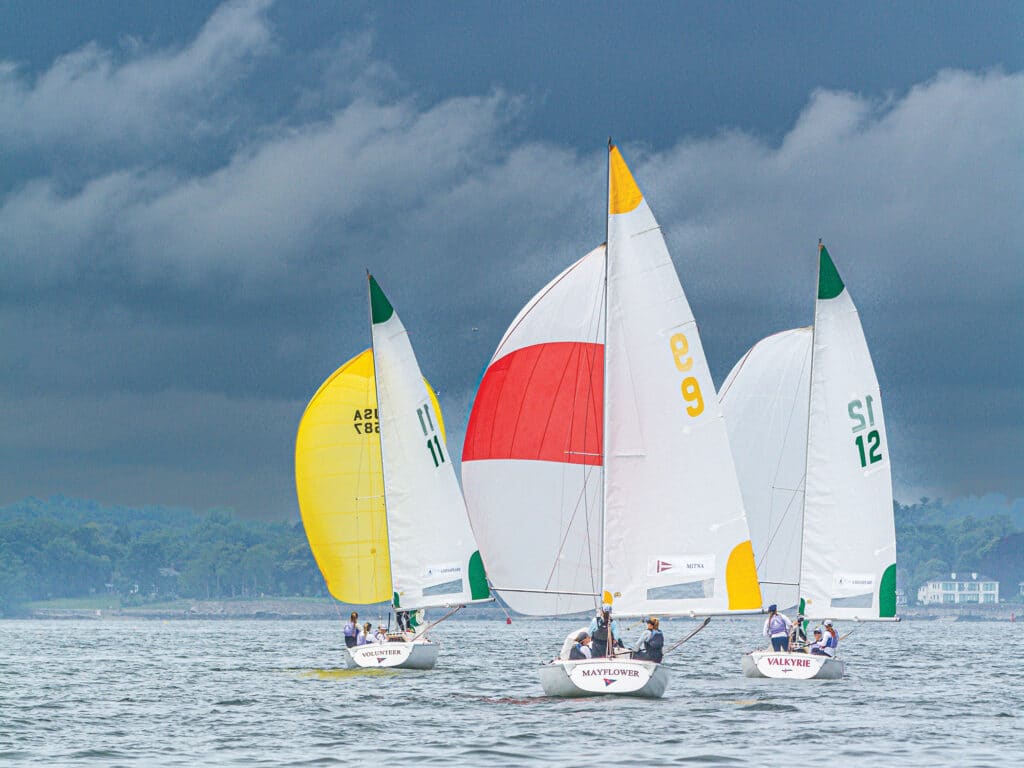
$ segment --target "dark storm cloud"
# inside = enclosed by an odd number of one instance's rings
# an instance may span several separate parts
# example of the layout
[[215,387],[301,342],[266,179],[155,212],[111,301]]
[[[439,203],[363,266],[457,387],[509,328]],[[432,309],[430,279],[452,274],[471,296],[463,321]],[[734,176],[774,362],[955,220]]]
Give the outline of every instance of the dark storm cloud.
[[[423,101],[402,85],[394,67],[373,57],[372,36],[360,29],[306,56],[302,79],[274,94],[279,110],[257,109],[258,77],[284,55],[264,3],[232,3],[219,9],[193,39],[177,48],[80,49],[33,76],[8,63],[0,74],[0,132],[15,167],[38,170],[2,180],[0,203],[0,323],[8,344],[0,405],[7,416],[0,449],[6,498],[62,492],[118,502],[232,506],[262,516],[295,512],[290,453],[303,404],[333,368],[368,345],[364,267],[372,268],[408,327],[425,373],[440,390],[456,455],[477,377],[513,314],[548,279],[603,239],[604,153],[528,139],[523,128],[536,103],[499,89]],[[746,347],[768,332],[812,322],[816,239],[824,236],[859,307],[886,399],[898,488],[947,493],[1024,492],[1013,462],[1021,446],[1020,368],[1005,352],[1021,348],[1021,200],[1024,75],[949,70],[898,94],[874,97],[827,89],[815,91],[779,142],[737,129],[705,137],[682,136],[659,150],[619,137],[669,241],[719,382]]]

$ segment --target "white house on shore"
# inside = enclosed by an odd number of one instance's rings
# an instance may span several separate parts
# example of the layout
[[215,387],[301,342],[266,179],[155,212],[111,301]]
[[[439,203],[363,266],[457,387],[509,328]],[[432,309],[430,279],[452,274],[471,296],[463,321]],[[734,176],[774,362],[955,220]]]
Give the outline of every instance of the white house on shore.
[[918,589],[918,602],[922,604],[994,604],[999,602],[999,582],[975,573],[963,574],[952,573],[949,579],[928,581]]

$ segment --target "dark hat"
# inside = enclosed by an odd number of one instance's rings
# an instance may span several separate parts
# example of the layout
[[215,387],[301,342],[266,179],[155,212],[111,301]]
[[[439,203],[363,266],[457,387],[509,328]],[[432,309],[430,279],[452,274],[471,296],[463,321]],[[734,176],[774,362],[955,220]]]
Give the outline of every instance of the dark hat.
[[768,606],[768,610],[771,614],[771,612],[776,612],[777,610],[777,604],[772,604]]
[[578,642],[582,642],[584,640],[589,638],[588,632],[584,631],[578,634],[576,638],[577,643]]
[[813,634],[822,634],[822,629],[820,628],[816,628],[813,630]]

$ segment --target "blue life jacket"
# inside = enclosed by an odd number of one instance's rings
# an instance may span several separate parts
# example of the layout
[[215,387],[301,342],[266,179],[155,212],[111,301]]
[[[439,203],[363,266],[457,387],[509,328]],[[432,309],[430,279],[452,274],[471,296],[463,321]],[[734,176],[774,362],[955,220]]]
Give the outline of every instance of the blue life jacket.
[[645,649],[650,659],[657,662],[661,661],[663,656],[664,638],[663,633],[658,629],[651,630],[651,636],[646,642]]
[[571,660],[579,660],[587,658],[581,651],[581,643],[575,643],[570,651],[569,658]]

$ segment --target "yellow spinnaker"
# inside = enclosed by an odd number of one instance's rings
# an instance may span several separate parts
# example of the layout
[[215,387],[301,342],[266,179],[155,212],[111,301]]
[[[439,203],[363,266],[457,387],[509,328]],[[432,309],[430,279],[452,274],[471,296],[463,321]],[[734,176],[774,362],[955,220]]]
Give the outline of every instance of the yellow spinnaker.
[[[299,425],[295,455],[296,488],[302,519],[311,548],[331,594],[340,601],[362,604],[390,601],[393,597],[390,563],[373,358],[372,351],[368,349],[342,365],[322,385],[308,404]],[[444,428],[436,395],[427,383],[427,387],[443,436]]]

